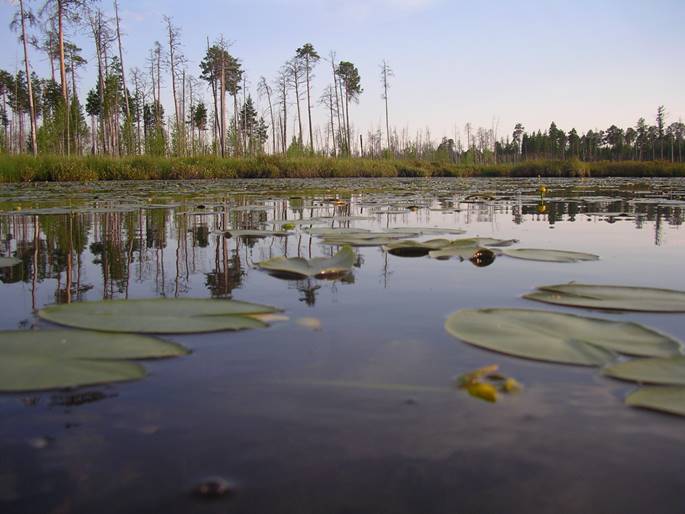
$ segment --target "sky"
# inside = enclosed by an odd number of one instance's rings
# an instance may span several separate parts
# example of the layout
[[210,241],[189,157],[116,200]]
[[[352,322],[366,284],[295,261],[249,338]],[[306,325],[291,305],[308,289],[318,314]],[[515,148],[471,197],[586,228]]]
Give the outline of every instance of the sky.
[[[181,27],[182,49],[188,61],[188,71],[197,75],[207,41],[222,35],[232,43],[231,52],[241,60],[247,73],[248,85],[255,97],[259,76],[275,79],[278,69],[303,43],[311,42],[323,58],[333,49],[339,60],[349,60],[358,67],[364,92],[349,112],[354,126],[363,131],[385,125],[379,64],[385,59],[394,71],[389,93],[390,125],[414,132],[428,128],[434,140],[464,132],[464,123],[496,129],[500,137],[511,133],[515,123],[520,122],[529,130],[547,129],[552,121],[565,130],[606,129],[609,125],[632,126],[641,116],[652,122],[659,105],[665,105],[669,123],[685,117],[685,40],[682,23],[685,18],[685,0],[577,0],[573,2],[552,0],[491,1],[435,0],[225,0],[166,1],[160,0],[120,0],[126,67],[145,67],[145,60],[155,40],[164,41],[163,15],[168,15]],[[8,28],[17,3],[0,0],[0,68],[13,71],[23,64],[17,35]],[[84,49],[83,56],[94,64],[94,48],[84,27],[70,27],[67,35]],[[331,79],[330,65],[322,60],[317,67],[312,93],[317,99]],[[49,76],[48,59],[33,48],[33,69],[41,75]],[[81,71],[81,95],[95,84],[95,66]],[[325,123],[325,108],[317,106],[314,123]],[[104,11],[113,15],[113,5],[106,1],[100,4]],[[43,1],[28,2],[36,9]],[[203,93],[209,105],[209,91]]]

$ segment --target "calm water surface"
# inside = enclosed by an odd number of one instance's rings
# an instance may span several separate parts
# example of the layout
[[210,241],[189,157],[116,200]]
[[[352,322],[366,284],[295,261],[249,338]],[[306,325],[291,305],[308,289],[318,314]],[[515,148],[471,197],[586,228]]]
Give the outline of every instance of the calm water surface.
[[[260,330],[169,337],[193,350],[188,357],[144,363],[151,375],[139,382],[34,394],[0,395],[0,512],[63,513],[440,513],[540,512],[561,513],[684,513],[685,509],[685,419],[622,405],[633,386],[601,377],[596,370],[527,361],[485,351],[451,338],[442,327],[446,316],[461,308],[523,307],[589,314],[585,311],[533,304],[520,296],[536,286],[570,281],[637,285],[685,289],[685,232],[682,227],[685,192],[684,180],[545,180],[549,192],[541,203],[536,180],[442,180],[356,179],[319,181],[138,182],[89,185],[63,184],[0,186],[0,255],[20,257],[22,265],[0,270],[0,324],[3,329],[55,328],[33,316],[35,310],[49,304],[116,298],[183,297],[231,298],[278,306],[290,319]],[[395,257],[376,247],[355,249],[358,257],[352,274],[339,280],[282,280],[255,269],[254,263],[278,255],[310,257],[332,255],[337,250],[308,235],[302,223],[287,237],[225,238],[226,229],[271,229],[276,221],[318,218],[315,225],[383,230],[389,227],[463,227],[467,235],[521,240],[519,247],[565,249],[599,254],[601,261],[572,264],[539,263],[499,257],[487,268],[467,262]],[[474,399],[454,387],[454,376],[494,362],[525,385],[525,391],[492,404]],[[594,313],[598,317],[635,320],[685,340],[684,315]],[[190,487],[207,475],[220,475],[236,483],[237,493],[231,498],[208,502],[191,497]],[[297,322],[303,316],[320,320],[318,332]]]

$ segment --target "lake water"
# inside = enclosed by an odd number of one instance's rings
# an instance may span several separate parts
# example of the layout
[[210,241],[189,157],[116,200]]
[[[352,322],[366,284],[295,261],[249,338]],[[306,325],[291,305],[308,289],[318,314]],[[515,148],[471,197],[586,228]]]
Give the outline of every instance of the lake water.
[[[520,298],[536,286],[573,281],[685,289],[685,180],[544,180],[548,193],[541,200],[538,180],[472,179],[348,179],[312,181],[299,180],[0,185],[0,255],[21,258],[22,264],[0,270],[1,329],[55,328],[33,314],[49,304],[104,299],[167,297],[231,298],[280,307],[288,319],[257,330],[166,337],[193,350],[190,356],[144,363],[150,375],[141,381],[65,391],[0,395],[0,512],[63,513],[415,513],[684,513],[685,507],[685,418],[624,406],[623,400],[635,387],[603,377],[595,369],[534,362],[482,350],[451,337],[442,326],[447,316],[460,309],[487,307],[535,308],[639,322],[685,341],[684,314],[602,313],[539,304]],[[403,258],[385,253],[380,247],[357,248],[353,273],[336,280],[282,280],[255,268],[255,263],[274,256],[328,257],[338,250],[307,234],[308,223],[297,224],[288,237],[225,238],[229,229],[271,229],[279,222],[317,218],[314,227],[352,227],[383,231],[395,227],[464,228],[465,236],[427,235],[417,239],[478,236],[520,240],[519,247],[571,250],[598,254],[600,261],[565,264],[527,261],[500,256],[489,266],[474,266],[470,261]],[[455,388],[455,376],[494,363],[526,388],[491,405]],[[198,500],[188,492],[203,477],[219,475],[235,484],[235,495],[217,500]]]

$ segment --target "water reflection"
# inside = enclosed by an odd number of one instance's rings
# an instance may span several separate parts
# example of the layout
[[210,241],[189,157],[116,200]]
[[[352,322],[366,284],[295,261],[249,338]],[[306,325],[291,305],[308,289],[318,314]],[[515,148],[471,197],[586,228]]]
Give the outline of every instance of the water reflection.
[[[665,228],[682,226],[685,193],[675,193],[678,183],[670,184],[670,194],[648,189],[639,192],[620,189],[583,192],[561,188],[550,188],[549,194],[536,197],[534,187],[484,194],[467,194],[457,188],[453,191],[434,191],[405,181],[380,191],[333,194],[329,192],[295,195],[228,193],[207,193],[207,199],[195,194],[187,198],[177,197],[168,209],[161,205],[150,207],[143,202],[124,205],[103,193],[97,194],[97,200],[73,212],[52,214],[38,204],[28,211],[4,212],[0,219],[0,255],[17,257],[22,263],[0,269],[0,281],[5,284],[30,284],[32,309],[38,308],[37,291],[42,284],[52,284],[51,302],[62,303],[94,298],[91,291],[95,288],[103,299],[129,298],[132,286],[151,283],[154,294],[161,296],[181,296],[191,294],[193,276],[202,276],[206,296],[229,299],[236,288],[241,288],[253,263],[280,255],[310,258],[334,255],[336,247],[321,245],[304,230],[309,219],[320,226],[364,228],[381,231],[391,226],[413,225],[463,227],[509,223],[513,226],[544,223],[551,227],[564,223],[631,223],[637,230],[652,229],[654,245],[663,245]],[[262,230],[284,227],[292,233],[286,237],[225,237],[228,229]],[[319,285],[314,280],[300,281],[294,285],[304,303],[314,306]],[[495,256],[482,254],[472,262],[478,266],[490,266]],[[386,286],[389,277],[386,255],[383,279]],[[363,260],[361,252],[355,265],[361,268]],[[354,282],[351,274],[342,282]]]

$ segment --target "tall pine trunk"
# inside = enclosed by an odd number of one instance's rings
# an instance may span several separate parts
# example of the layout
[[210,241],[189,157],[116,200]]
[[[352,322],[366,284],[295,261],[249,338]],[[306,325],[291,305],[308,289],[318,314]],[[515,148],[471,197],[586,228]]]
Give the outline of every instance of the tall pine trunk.
[[[26,17],[23,5],[23,0],[19,0],[22,35],[26,76],[28,90],[31,128],[31,136],[32,152],[34,156],[37,156],[36,122],[36,117],[30,69],[29,60],[27,37],[25,22]],[[23,134],[21,144],[23,147]]]

